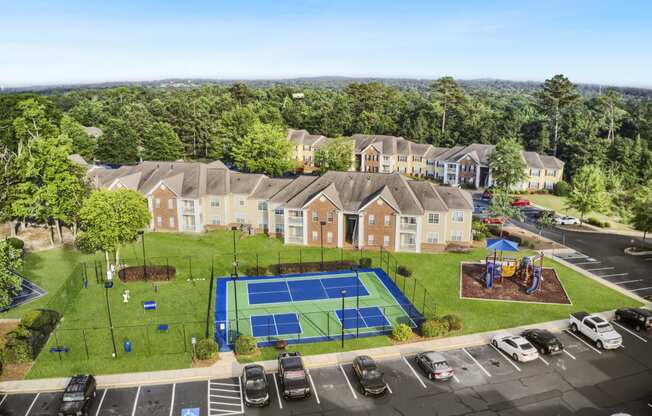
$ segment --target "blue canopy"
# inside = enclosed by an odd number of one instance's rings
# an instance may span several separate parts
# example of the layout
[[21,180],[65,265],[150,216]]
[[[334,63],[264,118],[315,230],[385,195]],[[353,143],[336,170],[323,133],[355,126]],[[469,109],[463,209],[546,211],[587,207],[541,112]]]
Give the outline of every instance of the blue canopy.
[[487,239],[487,249],[494,251],[518,251],[518,243],[510,240],[502,239]]

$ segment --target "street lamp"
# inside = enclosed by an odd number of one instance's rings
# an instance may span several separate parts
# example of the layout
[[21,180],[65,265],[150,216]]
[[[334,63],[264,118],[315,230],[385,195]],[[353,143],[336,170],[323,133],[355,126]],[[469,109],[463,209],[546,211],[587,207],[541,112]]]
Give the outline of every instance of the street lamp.
[[143,260],[143,265],[144,277],[146,281],[147,279],[147,274],[146,261],[145,242],[144,237],[145,233],[144,230],[139,230],[138,233],[141,237],[142,246]]
[[343,350],[344,346],[344,331],[345,315],[344,310],[345,312],[345,296],[348,292],[344,289],[343,289],[339,292],[341,293],[342,301],[342,306],[341,311],[342,315],[341,338],[341,347]]
[[359,336],[359,279],[358,270],[355,264],[352,268],[355,273],[356,279],[356,338],[360,337]]
[[234,225],[231,229],[233,233],[233,271],[231,275],[232,280],[234,289],[234,297],[235,301],[234,303],[235,307],[236,329],[236,335],[239,336],[239,326],[238,305],[237,286],[236,282],[238,278],[238,265],[236,249],[236,232],[239,228]]
[[323,236],[323,226],[327,224],[326,223],[325,221],[321,221],[320,224],[320,235],[321,255],[321,270],[324,271],[324,255]]

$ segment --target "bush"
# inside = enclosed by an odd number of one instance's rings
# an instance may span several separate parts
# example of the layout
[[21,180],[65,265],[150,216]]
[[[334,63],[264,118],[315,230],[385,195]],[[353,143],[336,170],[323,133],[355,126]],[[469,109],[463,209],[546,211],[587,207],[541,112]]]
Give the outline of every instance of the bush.
[[399,275],[407,278],[412,276],[412,272],[408,267],[401,265],[400,264],[397,268],[397,272]]
[[2,361],[9,363],[26,363],[31,361],[32,357],[30,350],[29,340],[30,336],[29,331],[24,326],[20,325],[18,327],[6,335],[4,348],[2,352]]
[[32,310],[24,314],[21,319],[21,323],[26,329],[50,333],[56,326],[60,318],[59,313],[52,310],[38,309],[36,310]]
[[14,248],[22,251],[24,248],[24,241],[19,238],[15,237],[11,237],[6,239],[7,243]]
[[199,340],[196,346],[196,354],[198,359],[203,360],[207,360],[213,358],[217,353],[218,347],[216,343],[213,339],[209,338],[205,338],[200,340]]
[[442,319],[432,319],[424,322],[421,327],[421,336],[428,338],[442,336],[449,332],[449,323]]
[[360,258],[359,262],[359,266],[362,268],[371,268],[372,266],[372,259],[367,257],[362,257],[364,258]]
[[587,223],[601,228],[608,228],[612,225],[610,223],[606,221],[602,221],[594,217],[590,217],[584,221]]
[[252,266],[245,269],[245,274],[248,276],[262,276],[266,275],[268,271],[267,267],[263,266],[259,266],[259,267]]
[[472,232],[473,240],[480,241],[484,240],[491,235],[491,232],[486,224],[478,220],[474,220],[472,223]]
[[441,319],[447,322],[449,327],[449,331],[460,330],[463,328],[463,322],[462,318],[458,315],[454,314],[450,314],[443,316]]
[[236,339],[235,346],[235,350],[236,354],[241,355],[248,355],[252,354],[256,351],[257,347],[256,339],[250,336],[242,335]]
[[563,197],[567,197],[570,193],[571,189],[570,185],[566,182],[562,180],[553,185],[553,194],[557,196]]
[[405,342],[411,339],[413,334],[412,330],[408,325],[404,324],[399,324],[393,328],[392,333],[392,338],[400,342]]

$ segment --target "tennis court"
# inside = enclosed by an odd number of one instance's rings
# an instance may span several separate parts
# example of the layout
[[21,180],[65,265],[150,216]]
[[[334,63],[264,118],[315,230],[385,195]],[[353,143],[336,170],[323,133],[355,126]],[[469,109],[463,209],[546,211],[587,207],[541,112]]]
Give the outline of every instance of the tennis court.
[[248,276],[238,278],[235,284],[231,278],[218,278],[216,291],[215,326],[216,339],[222,350],[228,350],[240,335],[250,335],[258,339],[259,346],[271,345],[282,339],[291,343],[318,342],[340,337],[343,329],[346,337],[376,335],[390,332],[393,326],[403,323],[416,327],[423,321],[423,317],[382,269],[363,269],[356,272],[348,271],[272,276]]

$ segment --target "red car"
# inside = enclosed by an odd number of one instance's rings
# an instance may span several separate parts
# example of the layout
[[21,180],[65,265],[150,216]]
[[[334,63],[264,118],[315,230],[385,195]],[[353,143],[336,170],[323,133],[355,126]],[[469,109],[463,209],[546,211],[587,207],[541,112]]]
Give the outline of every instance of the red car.
[[513,201],[512,201],[511,205],[515,207],[523,207],[528,206],[531,204],[529,200],[521,198],[518,198]]
[[481,222],[485,224],[497,224],[499,225],[504,223],[505,222],[505,218],[501,217],[486,217],[481,219]]

